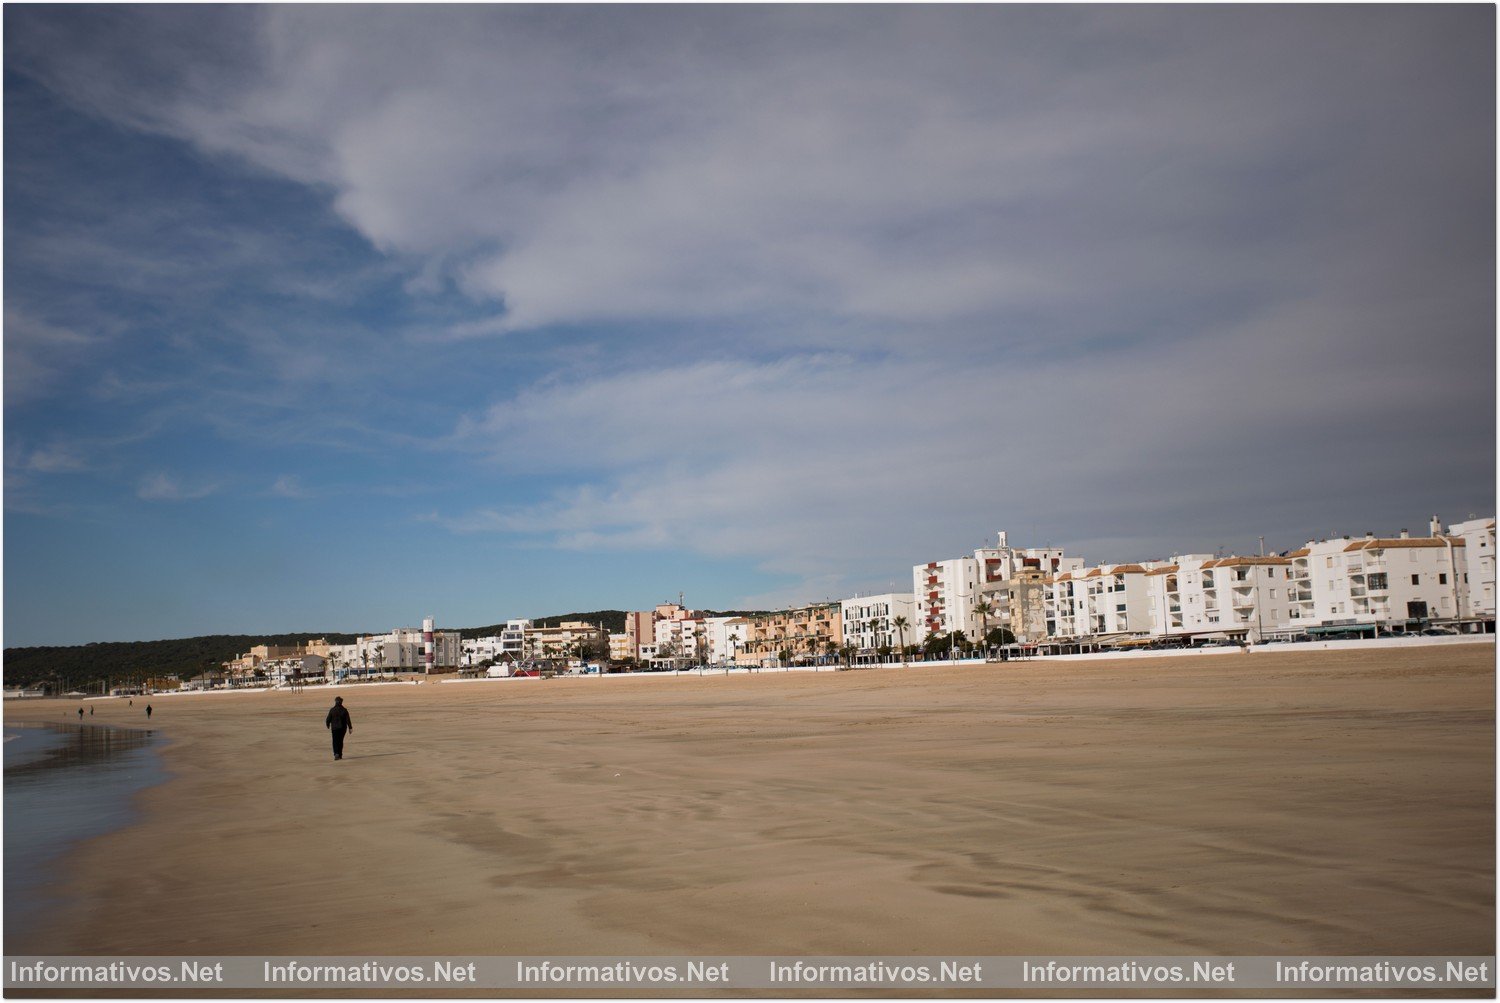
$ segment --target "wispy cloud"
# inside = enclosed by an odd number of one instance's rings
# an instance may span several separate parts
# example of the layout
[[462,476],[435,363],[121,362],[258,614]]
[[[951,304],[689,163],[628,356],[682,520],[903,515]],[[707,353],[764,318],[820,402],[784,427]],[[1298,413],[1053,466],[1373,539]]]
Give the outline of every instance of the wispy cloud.
[[269,489],[269,494],[275,497],[291,499],[305,499],[311,497],[311,492],[303,486],[298,476],[285,474],[276,479]]
[[[469,544],[550,547],[561,561],[591,554],[702,555],[759,598],[888,584],[893,568],[970,549],[1001,528],[1110,560],[1255,540],[1284,545],[1346,517],[1363,531],[1417,510],[1494,508],[1494,9],[1480,5],[1096,7],[996,6],[370,7],[299,5],[102,9],[89,19],[44,6],[7,8],[7,317],[7,469],[42,501],[86,480],[155,501],[206,497],[232,467],[258,503],[337,491],[408,500],[394,519],[415,534],[443,526]],[[87,448],[120,429],[150,431],[133,449]],[[277,506],[275,519],[315,519],[317,505]]]
[[136,493],[138,498],[149,501],[185,501],[202,499],[214,494],[220,489],[220,483],[185,483],[175,476],[161,472],[145,475],[139,482]]

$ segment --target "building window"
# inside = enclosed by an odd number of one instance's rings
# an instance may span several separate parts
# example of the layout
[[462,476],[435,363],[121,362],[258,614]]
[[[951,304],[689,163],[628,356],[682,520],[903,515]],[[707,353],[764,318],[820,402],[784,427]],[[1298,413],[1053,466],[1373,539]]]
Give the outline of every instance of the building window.
[[1447,585],[1447,573],[1438,573],[1438,581],[1440,585]]
[[1420,574],[1412,574],[1411,577],[1411,584],[1415,586],[1420,584]]

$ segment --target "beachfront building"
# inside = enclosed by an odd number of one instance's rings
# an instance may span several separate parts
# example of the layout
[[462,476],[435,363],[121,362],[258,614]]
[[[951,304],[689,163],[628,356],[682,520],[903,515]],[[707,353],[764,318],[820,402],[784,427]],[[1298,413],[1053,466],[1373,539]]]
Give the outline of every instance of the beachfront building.
[[527,633],[531,625],[529,619],[508,619],[500,634],[499,659],[508,662],[517,662],[527,657]]
[[499,635],[476,638],[461,639],[462,665],[466,670],[494,665],[501,660],[502,650],[502,641]]
[[705,663],[708,649],[705,618],[689,610],[683,610],[679,608],[673,616],[656,620],[654,624],[655,655],[653,664],[660,668],[677,668]]
[[[660,669],[678,668],[691,664],[698,664],[702,615],[677,603],[666,602],[658,604],[652,611],[633,615],[645,618],[638,630],[644,630],[644,624],[649,624],[649,633],[640,634],[639,646],[643,649],[650,647],[649,656],[643,654],[642,661]],[[632,624],[627,617],[627,631]]]
[[1075,641],[1087,639],[1095,644],[1147,636],[1151,630],[1148,577],[1149,565],[1133,564],[1106,564],[1091,568],[1067,571],[1043,580],[1048,637]]
[[749,622],[744,616],[716,616],[703,618],[704,635],[707,647],[707,663],[717,665],[733,664],[748,639],[750,627]]
[[537,626],[533,624],[525,629],[524,646],[527,658],[576,659],[603,658],[609,651],[608,631],[601,625],[580,621],[566,621],[553,626]]
[[699,612],[677,608],[669,618],[657,620],[655,624],[654,660],[658,667],[677,667],[708,664],[720,665],[733,662],[746,645],[750,631],[749,620],[736,616],[706,616]]
[[1447,535],[1462,538],[1464,542],[1464,572],[1468,598],[1467,609],[1464,616],[1477,622],[1488,621],[1488,630],[1493,632],[1496,613],[1496,568],[1495,559],[1496,537],[1496,520],[1492,518],[1470,520],[1450,525]]
[[[1013,621],[1030,624],[1030,632],[1035,635],[1041,628],[1036,604],[1038,577],[1080,572],[1084,565],[1082,558],[1068,557],[1062,547],[1018,548],[1009,545],[1007,532],[999,531],[996,546],[977,549],[972,556],[932,562],[913,567],[913,593],[916,598],[920,622],[916,644],[931,635],[961,632],[972,641],[982,641],[981,634],[998,626],[1010,626]],[[1017,600],[1033,602],[1029,617],[1026,609],[1013,613],[1011,583],[1024,573],[1029,584],[1019,590]]]
[[261,664],[260,671],[266,681],[279,686],[294,683],[321,683],[329,680],[329,660],[323,655],[307,653],[288,657],[269,659]]
[[270,678],[294,660],[307,655],[315,655],[327,659],[334,647],[324,637],[288,645],[254,645],[247,652],[221,664],[223,675],[228,680],[244,680],[256,678]]
[[621,657],[642,661],[640,646],[644,644],[654,645],[654,626],[656,617],[654,611],[625,612],[624,633],[626,637],[624,653]]
[[[1008,627],[1018,640],[1024,632],[1038,637],[1044,628],[1044,618],[1040,612],[1041,594],[1037,586],[1042,577],[1082,569],[1085,563],[1081,557],[1068,557],[1062,547],[1018,548],[1009,545],[1007,532],[998,531],[997,546],[976,550],[974,555],[979,571],[979,596],[974,606],[973,640],[998,627]],[[1017,612],[1012,609],[1012,598],[1022,603],[1033,602],[1029,618],[1024,607]],[[1018,588],[1011,588],[1019,579],[1025,583]],[[1018,623],[1024,630],[1015,629]]]
[[842,633],[840,605],[836,603],[821,603],[793,609],[746,615],[748,633],[737,661],[743,665],[777,665],[789,660],[794,663],[833,658],[841,643]]
[[[842,645],[855,649],[862,657],[875,656],[882,647],[898,652],[902,646],[915,643],[924,635],[918,625],[919,617],[916,596],[912,593],[887,593],[874,595],[862,595],[840,601]],[[898,630],[893,621],[904,617],[904,630]]]
[[980,564],[974,557],[962,557],[913,566],[913,593],[916,598],[918,618],[917,636],[911,643],[921,644],[927,637],[961,632],[972,637],[974,629],[973,608],[979,601]]
[[1317,541],[1289,554],[1293,595],[1287,621],[1288,626],[1312,635],[1335,633],[1376,633],[1420,628],[1433,621],[1457,621],[1467,607],[1468,596],[1463,574],[1467,566],[1465,538],[1438,534],[1435,519],[1432,537],[1411,537],[1405,529],[1397,538],[1341,537]]
[[1047,637],[1047,583],[1052,575],[1038,569],[1024,568],[1015,572],[1006,583],[1002,593],[997,589],[994,614],[997,625],[1008,628],[1017,643],[1032,645]]
[[[340,646],[340,654],[346,667],[347,677],[401,673],[425,672],[426,666],[423,628],[418,627],[401,627],[384,634],[359,636],[351,647]],[[462,663],[461,637],[459,631],[433,631],[433,667],[438,670],[457,669]]]
[[1191,640],[1215,637],[1255,642],[1284,627],[1290,614],[1292,589],[1290,558],[1278,556],[1256,557],[1189,555],[1174,556],[1168,564],[1152,567],[1146,574],[1151,636],[1159,638]]
[[638,656],[638,649],[633,640],[628,634],[622,632],[609,634],[609,657],[612,662],[623,662],[629,660],[634,661]]

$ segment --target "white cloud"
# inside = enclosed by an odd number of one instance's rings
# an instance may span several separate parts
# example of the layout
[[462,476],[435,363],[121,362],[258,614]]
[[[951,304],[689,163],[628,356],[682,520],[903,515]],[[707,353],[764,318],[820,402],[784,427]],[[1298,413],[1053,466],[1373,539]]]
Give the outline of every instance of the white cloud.
[[20,404],[44,397],[66,373],[86,360],[91,349],[98,345],[100,337],[43,319],[8,304],[4,313],[4,365],[5,401],[7,405]]
[[[135,83],[143,72],[101,42],[53,59],[52,80],[90,103],[332,190],[341,213],[374,244],[415,264],[454,270],[470,292],[506,304],[505,329],[607,318],[698,318],[795,311],[905,323],[973,318],[1004,309],[1098,316],[1101,309],[1151,312],[1146,300],[1217,296],[1294,280],[1333,250],[1302,239],[1358,217],[1389,192],[1348,182],[1418,156],[1407,144],[1373,136],[1381,151],[1320,138],[1366,127],[1364,115],[1398,113],[1384,98],[1408,93],[1410,75],[1444,54],[1443,19],[1397,13],[1150,11],[847,8],[842,10],[679,8],[668,14],[637,9],[333,8],[261,7],[227,72],[183,52],[176,32],[165,36],[178,86],[164,95],[154,60],[145,87],[106,87],[111,71]],[[1428,126],[1433,142],[1464,144],[1441,107]],[[1327,39],[1346,52],[1381,51],[1387,63],[1330,59]]]
[[310,493],[302,485],[298,476],[284,474],[277,478],[269,490],[270,494],[277,497],[292,499],[304,499],[310,497]]
[[151,501],[181,501],[202,499],[216,493],[221,485],[214,483],[201,483],[185,484],[175,476],[161,472],[155,472],[145,476],[139,481],[136,493],[139,499]]
[[[455,282],[490,314],[421,335],[454,342],[565,325],[588,329],[608,354],[573,361],[459,422],[453,441],[509,471],[552,476],[573,485],[546,498],[430,517],[458,531],[519,532],[565,547],[673,547],[752,560],[815,590],[835,563],[843,580],[887,581],[891,566],[964,551],[1000,527],[1086,541],[1122,558],[1269,518],[1292,533],[1318,512],[1405,507],[1439,481],[1486,493],[1493,480],[1493,51],[1486,8],[869,8],[325,7],[289,5],[192,15],[250,19],[248,30],[209,33],[201,54],[147,10],[117,51],[108,37],[37,52],[34,37],[10,32],[18,60],[87,106],[325,189],[348,224],[410,272],[417,297]],[[288,400],[359,355],[352,341],[323,352],[269,335],[254,349],[291,388]],[[1396,491],[1387,472],[1393,454],[1411,475]],[[248,39],[219,71],[224,37]],[[291,436],[298,410],[267,434]]]

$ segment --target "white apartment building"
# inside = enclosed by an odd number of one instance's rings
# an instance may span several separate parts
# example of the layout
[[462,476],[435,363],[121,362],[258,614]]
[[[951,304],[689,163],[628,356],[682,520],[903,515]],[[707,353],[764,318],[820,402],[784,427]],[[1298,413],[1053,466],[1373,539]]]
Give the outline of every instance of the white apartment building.
[[[961,630],[972,640],[978,641],[985,627],[1009,626],[1016,615],[1010,608],[1011,594],[1010,583],[1022,572],[1040,572],[1046,576],[1074,572],[1083,569],[1083,559],[1066,557],[1063,548],[1016,548],[1009,545],[1007,532],[1001,530],[997,535],[997,546],[975,550],[973,556],[914,566],[913,583],[920,621],[919,635],[913,643],[920,643],[930,634]],[[985,617],[977,616],[975,609],[981,601],[987,603],[990,611]]]
[[979,602],[980,564],[974,557],[963,557],[915,566],[913,570],[913,592],[916,598],[918,616],[916,636],[910,643],[921,644],[928,636],[961,631],[972,638],[975,630],[973,608]]
[[1464,539],[1465,576],[1468,598],[1467,608],[1463,615],[1467,617],[1493,619],[1496,614],[1495,570],[1496,520],[1492,518],[1470,520],[1448,526],[1448,535]]
[[1457,536],[1410,537],[1404,530],[1399,538],[1345,537],[1313,542],[1290,554],[1293,595],[1287,625],[1312,633],[1344,629],[1403,628],[1427,621],[1457,620],[1469,606],[1465,580],[1467,540]]
[[487,662],[494,662],[499,661],[502,650],[500,636],[495,636],[477,638],[469,638],[461,640],[462,663],[465,668],[472,668]]
[[611,661],[618,662],[636,658],[638,653],[636,644],[632,635],[623,632],[609,634],[609,656]]
[[[1018,579],[1080,570],[1085,566],[1082,558],[1066,556],[1062,548],[1016,548],[1009,546],[1007,532],[999,531],[996,547],[976,549],[974,556],[980,567],[980,600],[986,604],[989,613],[975,618],[973,637],[977,640],[980,634],[998,626],[1008,627],[1017,638],[1040,633],[1040,617],[1033,616],[1028,626],[1025,600],[1041,595],[1035,588],[1016,587]],[[1019,603],[1021,608],[1013,609],[1013,603]]]
[[[396,628],[388,634],[359,636],[352,645],[330,646],[330,657],[335,663],[335,671],[345,670],[354,675],[425,671],[423,632],[421,628]],[[441,669],[453,669],[463,664],[462,642],[459,631],[433,631],[434,667]]]
[[1285,625],[1291,610],[1290,557],[1214,557],[1207,555],[1178,555],[1165,565],[1151,568],[1146,574],[1151,635],[1168,638],[1220,633],[1255,641]]
[[553,626],[539,626],[529,622],[525,628],[522,646],[528,657],[539,657],[555,659],[596,659],[607,656],[608,648],[608,633],[602,626],[584,621],[565,621]]
[[658,659],[674,657],[687,664],[709,664],[720,665],[732,662],[745,649],[750,627],[748,620],[742,617],[689,615],[678,618],[658,620],[655,625],[656,650]]
[[717,665],[732,664],[744,649],[749,632],[749,621],[742,617],[719,616],[706,618],[702,621],[707,648],[707,663]]
[[512,661],[519,661],[527,657],[527,634],[532,623],[527,619],[509,619],[500,636],[500,657]]
[[680,664],[704,664],[708,650],[706,620],[702,616],[690,615],[660,620],[655,621],[654,632],[655,660],[660,661],[670,661]]
[[[859,596],[841,601],[842,644],[867,653],[884,646],[898,651],[903,643],[908,645],[918,643],[928,633],[921,627],[916,595],[910,593],[888,593],[876,595]],[[893,622],[898,618],[905,618],[904,638]]]
[[1043,580],[1048,636],[1060,638],[1095,638],[1117,635],[1147,635],[1151,628],[1148,575],[1149,568],[1140,564],[1116,564],[1064,572]]

